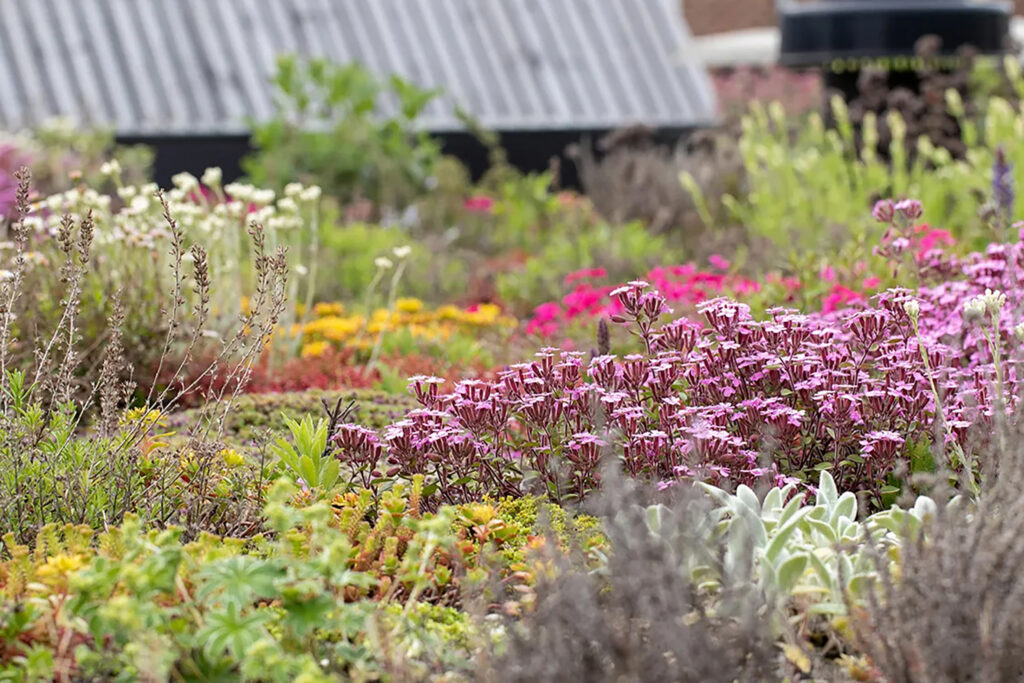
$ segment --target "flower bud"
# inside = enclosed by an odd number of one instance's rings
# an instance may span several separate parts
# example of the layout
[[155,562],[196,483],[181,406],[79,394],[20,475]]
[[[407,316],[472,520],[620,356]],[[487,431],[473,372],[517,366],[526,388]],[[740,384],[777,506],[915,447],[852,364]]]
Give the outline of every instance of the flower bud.
[[905,312],[911,320],[912,322],[916,324],[918,320],[920,312],[920,306],[917,300],[913,299],[908,299],[903,304],[903,308]]
[[915,220],[919,218],[923,215],[923,206],[920,201],[912,199],[906,199],[899,202],[895,205],[895,210],[901,213],[907,220]]
[[876,203],[872,212],[873,217],[880,223],[891,223],[895,215],[895,211],[893,203],[891,200],[881,200]]

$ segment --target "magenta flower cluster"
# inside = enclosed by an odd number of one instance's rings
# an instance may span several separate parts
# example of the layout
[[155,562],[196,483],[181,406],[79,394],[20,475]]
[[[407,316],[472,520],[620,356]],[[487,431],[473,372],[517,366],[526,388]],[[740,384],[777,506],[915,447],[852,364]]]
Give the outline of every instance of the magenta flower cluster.
[[[642,354],[588,357],[581,353],[545,348],[532,361],[507,367],[495,382],[463,381],[449,394],[440,393],[438,378],[413,377],[409,388],[421,406],[377,435],[343,424],[336,435],[337,455],[356,469],[382,476],[426,475],[438,502],[456,503],[488,496],[546,493],[558,501],[582,497],[599,485],[602,457],[618,458],[625,472],[669,486],[682,479],[697,478],[721,485],[815,481],[817,469],[828,468],[842,489],[867,492],[878,505],[897,463],[914,448],[967,449],[967,427],[990,418],[1000,401],[1012,409],[1017,386],[1017,313],[1024,309],[1024,243],[997,245],[965,259],[933,258],[951,279],[920,291],[889,290],[856,308],[809,315],[782,308],[770,310],[765,320],[753,320],[746,305],[723,297],[699,304],[700,319],[661,320],[671,312],[664,297],[644,282],[632,282],[614,291],[620,311],[612,320],[629,328],[641,341]],[[1007,294],[1006,306],[983,320],[964,319],[965,302],[996,288]],[[999,385],[990,340],[999,346],[1003,366]],[[994,319],[999,332],[986,336],[986,325]]]

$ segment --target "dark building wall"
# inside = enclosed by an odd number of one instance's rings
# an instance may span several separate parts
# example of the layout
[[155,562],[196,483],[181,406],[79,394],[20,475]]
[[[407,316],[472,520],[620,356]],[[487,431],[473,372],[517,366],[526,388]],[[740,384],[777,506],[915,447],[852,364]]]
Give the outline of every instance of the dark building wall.
[[[155,138],[121,137],[118,141],[127,144],[144,144],[153,147],[156,153],[154,180],[163,187],[169,187],[174,174],[184,171],[200,176],[207,166],[220,166],[226,183],[242,177],[241,159],[252,150],[247,136],[224,136],[219,137],[173,137]],[[561,186],[578,189],[579,181],[574,163],[566,157],[566,150],[571,144],[595,142],[608,133],[608,130],[567,130],[563,131],[509,131],[501,134],[501,141],[511,165],[525,172],[539,172],[549,169],[553,157],[559,159]],[[466,165],[474,179],[479,179],[489,167],[488,151],[477,139],[466,133],[438,134],[443,151],[459,159]],[[686,134],[685,129],[660,130],[654,138],[661,144],[673,144]]]

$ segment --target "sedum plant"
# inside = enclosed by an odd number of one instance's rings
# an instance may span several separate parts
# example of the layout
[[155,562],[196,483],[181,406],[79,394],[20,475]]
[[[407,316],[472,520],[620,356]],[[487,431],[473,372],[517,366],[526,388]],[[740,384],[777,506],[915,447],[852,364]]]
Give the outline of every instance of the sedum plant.
[[204,534],[187,543],[180,528],[152,529],[133,516],[101,532],[75,525],[43,527],[34,546],[18,543],[10,533],[4,537],[6,558],[0,565],[0,680],[70,676],[89,679],[120,678],[282,680],[422,680],[434,673],[471,678],[473,656],[486,632],[453,607],[468,574],[511,574],[515,552],[506,560],[488,550],[526,543],[527,532],[515,519],[515,511],[487,504],[422,512],[417,483],[408,492],[399,487],[382,495],[376,509],[370,491],[354,491],[332,500],[316,500],[283,477],[274,484],[263,510],[269,536],[243,540]]

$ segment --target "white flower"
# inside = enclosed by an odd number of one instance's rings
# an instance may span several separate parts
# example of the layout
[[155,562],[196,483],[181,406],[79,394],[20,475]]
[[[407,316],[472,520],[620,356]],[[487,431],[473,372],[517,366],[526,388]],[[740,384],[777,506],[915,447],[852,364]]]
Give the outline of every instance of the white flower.
[[399,259],[403,259],[407,257],[411,254],[411,247],[407,245],[396,247],[393,250],[393,254]]
[[122,170],[119,162],[115,159],[105,162],[100,167],[100,173],[105,176],[113,176],[120,175]]
[[916,323],[919,317],[920,311],[920,306],[917,300],[913,299],[904,300],[903,306],[904,310],[911,320]]
[[983,301],[986,310],[990,316],[997,316],[1006,302],[1006,295],[996,290],[986,289],[985,294],[980,297]]
[[392,261],[385,257],[377,257],[374,261],[376,267],[383,270],[390,269],[393,265]]
[[190,192],[198,188],[199,181],[195,176],[187,172],[182,172],[172,176],[172,183],[184,192]]
[[269,189],[254,189],[251,194],[252,202],[261,205],[267,205],[273,202],[275,197],[274,191]]
[[239,183],[230,183],[224,187],[224,191],[231,197],[241,202],[248,203],[251,199],[254,188],[250,185]]
[[295,270],[298,275],[303,276],[307,275],[309,271],[307,267],[301,264],[297,264],[295,267]]
[[285,197],[278,201],[277,206],[280,211],[294,213],[298,211],[298,206],[292,197]]
[[144,196],[138,196],[131,200],[130,207],[134,212],[143,213],[150,207],[150,202],[148,198]]
[[322,191],[320,187],[316,185],[312,185],[302,190],[299,196],[301,201],[312,203],[317,201],[321,196]]
[[1015,336],[1020,343],[1024,343],[1024,323],[1020,323],[1014,327],[1014,332]]
[[269,219],[275,215],[276,211],[272,206],[263,206],[262,208],[250,215],[250,219],[260,223],[266,223]]
[[303,186],[300,183],[294,182],[287,184],[284,189],[284,192],[286,196],[294,199],[300,196],[303,190]]
[[208,167],[204,172],[201,177],[202,184],[208,187],[216,187],[220,185],[222,181],[222,171],[220,167]]
[[963,318],[965,322],[970,323],[981,319],[984,315],[986,308],[986,304],[982,295],[979,295],[965,302],[963,308]]
[[297,227],[301,227],[301,221],[294,216],[282,216],[278,215],[270,218],[267,222],[267,228],[274,231],[289,230],[293,229]]
[[4,269],[0,271],[0,281],[3,281],[11,279],[14,277],[14,273],[9,270]]

